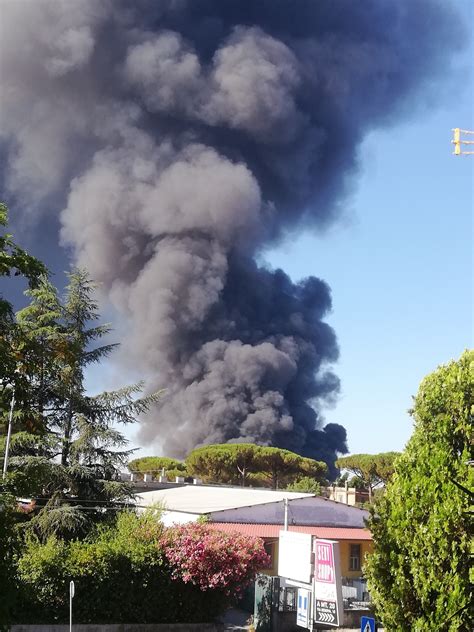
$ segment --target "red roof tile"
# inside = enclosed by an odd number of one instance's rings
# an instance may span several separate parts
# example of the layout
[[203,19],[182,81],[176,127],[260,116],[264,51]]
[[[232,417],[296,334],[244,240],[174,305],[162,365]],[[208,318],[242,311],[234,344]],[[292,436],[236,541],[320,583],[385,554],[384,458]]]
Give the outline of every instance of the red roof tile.
[[[292,531],[311,534],[321,538],[339,540],[357,540],[372,541],[371,531],[361,528],[326,527],[310,526],[297,526],[291,525],[288,530]],[[237,532],[246,535],[255,536],[263,538],[278,538],[280,530],[283,530],[283,525],[240,523],[216,523],[209,523],[209,526],[221,531],[228,532]]]

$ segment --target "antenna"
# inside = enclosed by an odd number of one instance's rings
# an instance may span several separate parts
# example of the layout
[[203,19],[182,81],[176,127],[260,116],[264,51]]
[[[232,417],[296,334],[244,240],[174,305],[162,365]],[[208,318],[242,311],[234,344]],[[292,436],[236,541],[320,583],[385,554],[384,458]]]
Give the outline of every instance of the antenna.
[[[457,128],[452,129],[453,134],[453,138],[451,142],[454,146],[454,150],[452,153],[455,155],[473,155],[474,151],[464,151],[464,146],[469,145],[474,145],[474,131]],[[467,134],[468,139],[464,138]]]

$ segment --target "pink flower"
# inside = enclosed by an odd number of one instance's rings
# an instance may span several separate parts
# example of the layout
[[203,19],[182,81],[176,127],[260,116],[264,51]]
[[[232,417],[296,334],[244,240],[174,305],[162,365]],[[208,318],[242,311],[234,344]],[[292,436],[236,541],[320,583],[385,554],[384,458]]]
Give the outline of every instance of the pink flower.
[[173,578],[192,583],[202,590],[219,590],[228,595],[240,594],[246,586],[253,581],[258,569],[269,565],[270,560],[264,550],[262,539],[235,534],[229,534],[217,531],[208,525],[190,523],[166,529],[162,540],[163,550],[168,561],[173,568],[172,573]]

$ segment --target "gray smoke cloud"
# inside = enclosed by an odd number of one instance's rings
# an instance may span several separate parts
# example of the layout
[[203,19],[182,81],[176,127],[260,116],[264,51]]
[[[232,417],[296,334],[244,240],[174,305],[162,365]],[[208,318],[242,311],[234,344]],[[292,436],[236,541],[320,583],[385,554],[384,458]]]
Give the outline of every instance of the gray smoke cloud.
[[416,103],[448,65],[454,42],[460,42],[459,25],[449,8],[433,0],[343,2],[304,0],[174,0],[125,2],[120,0],[1,0],[1,139],[6,190],[40,231],[45,214],[60,215],[60,241],[103,287],[109,299],[128,322],[123,354],[150,376],[150,388],[165,387],[168,393],[160,406],[142,423],[141,438],[148,444],[158,441],[168,455],[183,456],[194,446],[212,442],[252,441],[284,447],[332,463],[337,452],[346,451],[344,427],[334,424],[323,425],[320,408],[336,396],[340,383],[328,367],[339,356],[335,334],[323,320],[331,308],[330,289],[313,276],[294,284],[281,270],[271,271],[255,262],[264,249],[302,228],[324,228],[337,218],[357,167],[357,149],[365,134],[375,127],[390,124]]

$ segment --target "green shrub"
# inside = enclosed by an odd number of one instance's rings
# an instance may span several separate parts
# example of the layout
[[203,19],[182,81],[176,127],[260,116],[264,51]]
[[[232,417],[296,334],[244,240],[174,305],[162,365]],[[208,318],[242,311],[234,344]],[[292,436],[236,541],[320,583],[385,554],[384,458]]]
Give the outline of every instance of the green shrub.
[[[27,541],[25,550],[18,562],[18,576],[21,589],[14,619],[16,623],[67,623],[69,612],[69,583],[72,578],[75,582],[74,621],[81,624],[179,622],[198,622],[213,621],[234,599],[222,587],[213,588],[210,574],[206,590],[192,581],[170,561],[172,549],[178,555],[179,549],[170,548],[169,537],[174,528],[165,531],[155,512],[148,512],[139,516],[129,512],[121,512],[115,526],[103,526],[86,540],[68,542],[52,537],[43,544],[31,538]],[[229,581],[250,581],[255,573],[252,563],[255,557],[254,549],[258,544],[249,542],[247,549],[241,546],[242,565],[232,564]],[[220,554],[223,565],[230,556],[227,539],[216,533],[202,546],[207,560],[213,555]],[[188,525],[188,531],[202,532],[203,525]],[[206,567],[201,570],[201,581],[207,572]]]
[[459,361],[442,366],[422,381],[412,411],[415,422],[414,432],[405,450],[395,465],[395,472],[385,491],[372,508],[369,524],[374,540],[374,552],[369,557],[364,569],[377,614],[386,628],[394,632],[459,632],[473,629],[471,558],[473,524],[468,490],[473,488],[473,470],[468,461],[472,458],[474,383],[474,350],[463,354]]
[[0,490],[0,585],[1,589],[0,598],[0,630],[7,629],[11,616],[15,600],[15,589],[13,555],[18,544],[14,527],[14,511],[13,498],[8,494]]

